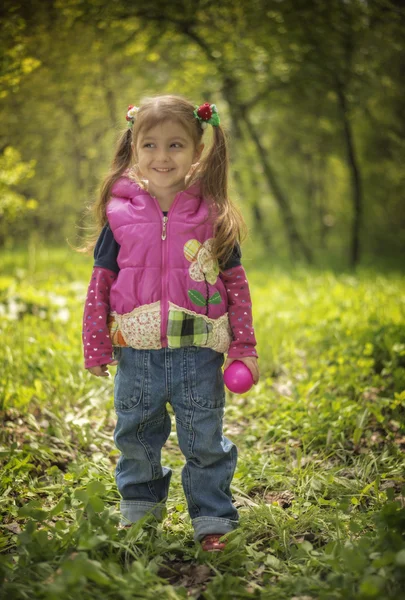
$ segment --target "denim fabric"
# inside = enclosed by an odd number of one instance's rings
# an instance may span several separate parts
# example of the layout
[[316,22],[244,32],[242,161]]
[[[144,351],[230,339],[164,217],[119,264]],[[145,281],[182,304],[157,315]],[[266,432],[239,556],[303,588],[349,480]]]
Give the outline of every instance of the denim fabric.
[[114,405],[117,416],[114,441],[121,454],[118,461],[115,474],[117,486],[122,499],[120,503],[122,523],[134,522],[150,511],[159,520],[164,519],[172,469],[161,465],[161,449],[169,436],[171,428],[171,420],[166,408],[167,401],[172,405],[175,416],[179,446],[186,460],[182,473],[182,483],[197,542],[208,533],[226,533],[237,527],[239,515],[232,503],[230,486],[237,462],[237,448],[222,432],[225,398],[222,368],[225,356],[209,348],[189,347],[172,349],[164,348],[157,350],[139,350],[129,347],[115,349],[115,356],[119,361],[114,381]]

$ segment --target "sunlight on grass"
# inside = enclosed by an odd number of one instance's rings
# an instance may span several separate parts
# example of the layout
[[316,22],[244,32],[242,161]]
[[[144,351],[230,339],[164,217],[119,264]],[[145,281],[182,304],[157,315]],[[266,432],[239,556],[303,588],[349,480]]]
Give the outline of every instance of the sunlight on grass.
[[237,445],[240,459],[231,489],[241,517],[241,527],[230,535],[226,552],[208,556],[193,542],[191,525],[181,485],[182,456],[178,448],[172,411],[172,432],[163,451],[163,463],[174,469],[165,523],[159,524],[150,519],[127,530],[118,529],[118,497],[113,472],[119,454],[114,445],[113,377],[99,380],[84,371],[81,344],[82,309],[91,269],[91,258],[73,257],[70,251],[47,249],[34,256],[5,254],[0,282],[0,309],[2,334],[0,392],[3,427],[0,450],[2,469],[0,502],[2,511],[0,573],[6,598],[59,598],[132,598],[135,588],[141,598],[313,598],[399,598],[405,582],[404,504],[405,392],[405,282],[401,276],[361,271],[356,275],[298,269],[289,274],[275,268],[249,270],[261,372],[261,382],[244,396],[228,395],[224,431]]

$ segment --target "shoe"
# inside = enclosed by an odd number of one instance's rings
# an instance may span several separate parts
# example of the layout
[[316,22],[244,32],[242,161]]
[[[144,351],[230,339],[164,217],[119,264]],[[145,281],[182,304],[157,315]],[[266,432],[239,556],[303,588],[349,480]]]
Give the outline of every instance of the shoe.
[[224,534],[207,534],[201,541],[201,546],[204,551],[208,552],[219,551],[223,551],[226,545],[226,541],[219,541]]

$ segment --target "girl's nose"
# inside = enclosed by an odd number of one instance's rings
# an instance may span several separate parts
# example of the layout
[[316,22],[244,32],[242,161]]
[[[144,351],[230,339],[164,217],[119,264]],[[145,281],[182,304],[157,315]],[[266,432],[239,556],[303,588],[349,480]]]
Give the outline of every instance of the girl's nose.
[[164,161],[168,160],[168,153],[166,149],[165,148],[161,148],[157,150],[157,158],[160,160]]

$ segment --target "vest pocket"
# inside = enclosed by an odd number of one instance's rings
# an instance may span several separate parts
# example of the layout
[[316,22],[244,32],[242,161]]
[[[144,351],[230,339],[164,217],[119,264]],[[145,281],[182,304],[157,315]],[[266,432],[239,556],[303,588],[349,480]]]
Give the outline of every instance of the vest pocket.
[[131,312],[122,314],[114,313],[110,313],[110,319],[109,324],[110,336],[113,345],[126,346],[138,349],[161,349],[161,312],[160,301],[154,303],[134,308]]
[[145,363],[146,359],[145,352],[141,350],[136,350],[132,348],[122,348],[120,360],[114,380],[114,406],[116,410],[125,411],[131,410],[139,404],[143,395],[146,367]]
[[228,351],[232,338],[229,322],[228,313],[214,319],[169,302],[169,309],[167,330],[168,344],[169,348],[176,348],[188,346],[193,346],[209,348],[219,353],[224,353]]

